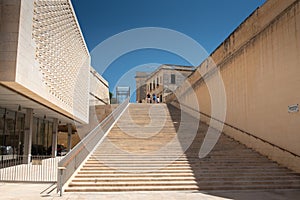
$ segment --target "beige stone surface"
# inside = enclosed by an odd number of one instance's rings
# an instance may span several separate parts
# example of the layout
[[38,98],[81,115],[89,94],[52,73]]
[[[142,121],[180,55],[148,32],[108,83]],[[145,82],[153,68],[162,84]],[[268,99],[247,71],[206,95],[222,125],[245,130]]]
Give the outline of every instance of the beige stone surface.
[[[273,199],[283,199],[296,200],[300,195],[300,191],[296,190],[287,190],[265,191],[247,191],[213,192],[209,193],[201,192],[186,192],[182,191],[180,192],[176,191],[172,192],[116,192],[94,193],[64,193],[62,197],[59,196],[59,194],[53,193],[47,194],[52,187],[52,184],[35,184],[13,183],[1,183],[0,186],[1,198],[9,200],[37,200],[41,199],[64,200],[78,199],[83,200],[108,199],[133,200],[138,200],[142,199],[146,200],[169,199],[176,199],[180,200],[184,199],[191,200],[197,200],[201,199],[206,200],[218,200],[237,199],[250,200],[254,199],[258,200]],[[18,188],[18,192],[16,192],[16,188]]]
[[[156,70],[149,74],[145,76],[147,77],[138,78],[138,76],[136,76],[137,95],[137,101],[141,100],[146,103],[146,96],[148,92],[151,96],[151,100],[152,98],[152,94],[156,94],[156,97],[161,97],[160,102],[165,102],[165,96],[166,96],[176,90],[178,86],[180,86],[189,75],[193,72],[194,68],[191,66],[169,65],[166,64],[159,66]],[[174,75],[175,79],[175,83],[171,83],[171,75]],[[139,91],[138,87],[145,87],[140,91]],[[141,94],[143,95],[145,96],[141,96]]]
[[[284,1],[276,0],[274,1],[267,1],[262,7],[257,10],[245,21],[212,53],[211,57],[215,64],[209,62],[209,59],[203,62],[198,69],[202,76],[206,74],[217,66],[224,83],[226,95],[226,118],[225,122],[244,131],[248,132],[271,143],[296,154],[300,155],[300,137],[299,133],[300,127],[300,112],[288,113],[288,105],[299,104],[300,94],[300,75],[300,44],[299,40],[300,36],[300,5],[299,1],[293,0]],[[261,142],[241,132],[225,126],[223,131],[232,137],[253,148],[272,159],[294,170],[300,172],[299,166],[296,166],[292,163],[299,162],[300,158],[290,154],[263,142]],[[211,95],[206,83],[211,83],[217,73],[206,76],[205,82],[195,83],[202,77],[196,72],[189,78],[189,82],[195,85],[195,91],[198,97],[198,102],[201,112],[211,115]],[[186,88],[175,91],[177,96],[184,94],[182,97],[188,105],[193,105],[188,98],[192,93],[183,93]],[[291,155],[295,159],[288,159]],[[220,88],[212,88],[217,91]],[[170,95],[169,99],[175,98]]]
[[109,102],[108,83],[97,73],[90,74],[90,56],[73,8],[70,0],[53,1],[49,0],[45,1],[27,0],[0,0],[0,82],[4,85],[68,117],[83,123],[88,123],[90,93],[93,93],[96,99],[103,104]]
[[89,99],[90,105],[103,105],[110,104],[109,93],[109,85],[107,81],[97,72],[94,68],[90,67],[90,86],[89,90],[90,92]]
[[1,0],[0,3],[0,80],[7,81],[15,81],[15,76],[17,52],[18,33],[20,10],[20,1],[15,1]]

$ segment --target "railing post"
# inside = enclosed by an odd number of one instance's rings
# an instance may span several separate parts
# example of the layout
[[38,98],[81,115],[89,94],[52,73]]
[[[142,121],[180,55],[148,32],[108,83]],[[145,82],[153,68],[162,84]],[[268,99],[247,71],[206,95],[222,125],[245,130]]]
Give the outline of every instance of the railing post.
[[53,121],[52,137],[52,150],[51,152],[52,158],[55,158],[57,154],[57,144],[58,128],[58,119],[56,118],[54,118]]
[[68,123],[70,124],[67,124],[68,132],[67,147],[67,151],[68,153],[71,149],[72,143],[72,124]]
[[60,195],[61,197],[63,193],[62,189],[63,185],[62,179],[63,173],[66,168],[64,167],[58,167],[59,173],[58,182],[59,180],[59,189]]
[[26,109],[25,122],[24,140],[24,156],[23,163],[25,164],[29,164],[31,161],[31,152],[32,140],[33,122],[33,109],[29,108]]

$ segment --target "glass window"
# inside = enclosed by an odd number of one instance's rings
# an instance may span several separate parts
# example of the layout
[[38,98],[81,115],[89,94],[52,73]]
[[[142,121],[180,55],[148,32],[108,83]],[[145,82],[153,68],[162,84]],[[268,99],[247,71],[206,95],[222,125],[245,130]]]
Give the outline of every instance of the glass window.
[[24,130],[25,116],[23,113],[19,113],[12,111],[10,111],[6,109],[0,108],[0,149],[1,147],[0,154],[5,156],[1,158],[4,159],[11,159],[13,154],[14,155],[22,155],[23,153],[24,137]]
[[4,136],[3,141],[4,139],[3,145],[6,148],[5,153],[7,155],[13,155],[14,153],[14,148],[16,141],[18,141],[17,137],[16,139],[15,128],[15,112],[9,111],[7,110],[5,114],[4,127]]
[[175,84],[176,83],[175,78],[175,74],[171,74],[171,84]]
[[53,123],[51,122],[49,122],[48,126],[48,130],[47,145],[47,150],[51,145],[52,147],[52,137],[53,127]]
[[49,120],[34,118],[33,132],[32,139],[32,155],[44,155],[51,154],[51,149],[49,152],[49,149],[52,145],[52,135],[53,123],[48,121]]
[[38,144],[38,118],[34,118],[33,121],[32,136],[32,144]]

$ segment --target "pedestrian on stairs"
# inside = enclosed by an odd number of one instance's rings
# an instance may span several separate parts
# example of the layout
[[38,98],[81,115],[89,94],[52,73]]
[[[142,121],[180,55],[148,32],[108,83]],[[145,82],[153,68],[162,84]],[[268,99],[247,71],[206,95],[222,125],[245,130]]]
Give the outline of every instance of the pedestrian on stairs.
[[147,103],[151,103],[150,100],[151,100],[151,96],[148,92],[147,95]]
[[153,95],[153,103],[156,103],[156,96],[154,92]]

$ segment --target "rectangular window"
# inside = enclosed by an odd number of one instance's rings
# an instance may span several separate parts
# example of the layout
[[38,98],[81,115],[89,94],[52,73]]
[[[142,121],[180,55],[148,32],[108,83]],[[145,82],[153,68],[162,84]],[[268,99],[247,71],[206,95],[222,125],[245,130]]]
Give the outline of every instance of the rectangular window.
[[175,74],[171,74],[171,84],[175,84],[176,83],[175,80]]

